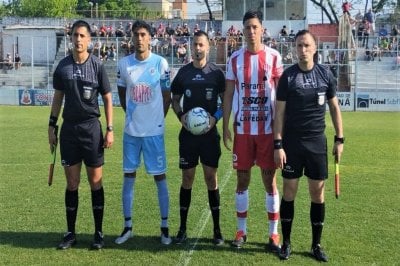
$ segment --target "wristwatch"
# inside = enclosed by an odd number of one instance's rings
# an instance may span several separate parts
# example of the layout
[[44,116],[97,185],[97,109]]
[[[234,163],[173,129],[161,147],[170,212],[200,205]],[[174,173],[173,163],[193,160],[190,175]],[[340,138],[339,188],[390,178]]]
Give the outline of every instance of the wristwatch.
[[345,140],[345,138],[343,137],[340,138],[335,135],[334,138],[334,142],[340,142],[338,143],[343,144]]
[[111,126],[107,126],[106,130],[109,132],[112,132],[113,130],[113,126],[109,125]]

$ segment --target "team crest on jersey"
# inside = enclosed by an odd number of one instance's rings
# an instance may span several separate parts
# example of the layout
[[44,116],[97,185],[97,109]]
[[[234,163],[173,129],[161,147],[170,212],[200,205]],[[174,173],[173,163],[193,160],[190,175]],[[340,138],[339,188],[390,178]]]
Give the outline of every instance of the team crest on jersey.
[[206,88],[206,98],[207,100],[211,100],[212,99],[212,95],[213,89],[211,88]]
[[151,75],[154,75],[155,71],[156,72],[155,68],[150,68],[150,70],[149,71]]
[[139,84],[135,84],[135,86],[131,88],[130,92],[130,96],[131,100],[137,104],[145,104],[150,103],[153,97],[153,93],[150,86],[147,85],[149,84],[143,83],[137,83]]
[[320,105],[324,105],[325,101],[325,92],[321,92],[319,93],[318,94],[318,104]]
[[196,74],[196,76],[191,80],[204,80],[204,79],[200,74]]
[[188,88],[186,91],[185,89],[185,96],[189,98],[191,97],[191,92]]

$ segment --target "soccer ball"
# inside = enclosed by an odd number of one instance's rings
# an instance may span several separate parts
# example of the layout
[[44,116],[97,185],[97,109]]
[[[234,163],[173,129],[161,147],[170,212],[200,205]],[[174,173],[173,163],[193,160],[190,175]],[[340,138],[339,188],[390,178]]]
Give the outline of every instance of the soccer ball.
[[188,111],[186,119],[186,125],[188,129],[191,133],[195,135],[199,135],[203,134],[204,130],[209,126],[209,118],[208,114],[205,109],[204,109],[200,107],[196,107]]

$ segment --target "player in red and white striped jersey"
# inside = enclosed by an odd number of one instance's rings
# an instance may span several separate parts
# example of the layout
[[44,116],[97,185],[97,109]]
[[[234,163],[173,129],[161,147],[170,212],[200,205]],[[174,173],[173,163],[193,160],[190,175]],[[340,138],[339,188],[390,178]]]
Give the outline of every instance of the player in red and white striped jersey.
[[233,166],[237,171],[236,205],[237,215],[237,233],[232,245],[240,248],[247,240],[247,214],[249,197],[248,188],[250,181],[252,166],[256,165],[260,167],[264,186],[266,191],[265,204],[269,222],[269,241],[266,245],[268,249],[275,252],[279,251],[279,235],[277,230],[279,215],[279,195],[276,187],[275,168],[273,157],[274,148],[273,144],[272,123],[274,114],[275,96],[275,89],[283,70],[281,55],[275,50],[264,45],[261,40],[263,32],[262,19],[262,13],[258,11],[247,11],[243,19],[244,30],[247,46],[233,53],[227,65],[226,82],[226,89],[224,94],[223,125],[223,137],[225,146],[229,151],[228,141],[232,140],[229,128],[229,122],[231,111],[233,115],[234,140],[233,145]]

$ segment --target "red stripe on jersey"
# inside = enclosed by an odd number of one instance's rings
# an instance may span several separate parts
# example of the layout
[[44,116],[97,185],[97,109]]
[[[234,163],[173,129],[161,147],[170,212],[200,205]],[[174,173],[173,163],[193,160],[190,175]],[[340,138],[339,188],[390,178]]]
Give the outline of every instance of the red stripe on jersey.
[[275,221],[279,220],[279,213],[272,213],[268,212],[268,220]]
[[[259,52],[258,53],[258,71],[257,75],[258,79],[258,84],[264,84],[264,91],[260,89],[258,93],[258,95],[261,99],[267,96],[265,95],[269,93],[266,93],[267,88],[268,89],[265,85],[266,81],[267,66],[266,59],[266,52],[267,51],[263,50]],[[265,120],[262,120],[262,121],[258,123],[258,134],[261,135],[265,133]],[[261,106],[265,104],[261,101],[258,103],[260,110],[259,108],[258,115],[259,117],[263,117],[265,112]]]
[[247,218],[247,211],[245,212],[237,212],[237,217],[240,218]]

